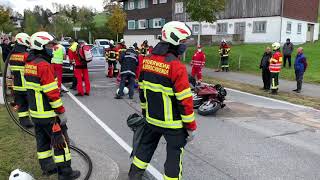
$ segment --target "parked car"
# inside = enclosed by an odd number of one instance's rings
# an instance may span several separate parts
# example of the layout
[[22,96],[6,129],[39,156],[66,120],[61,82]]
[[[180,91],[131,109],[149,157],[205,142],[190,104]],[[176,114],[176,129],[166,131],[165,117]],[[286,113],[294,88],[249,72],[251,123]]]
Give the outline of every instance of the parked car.
[[[74,68],[72,64],[70,62],[68,55],[66,55],[66,59],[63,60],[63,77],[66,78],[72,78],[74,75]],[[69,42],[63,41],[61,41],[60,44],[65,47],[66,53],[67,54],[68,54],[68,50],[70,46]]]
[[108,49],[110,47],[109,40],[107,39],[96,39],[94,43],[95,46],[100,47],[105,47],[103,48]]
[[105,71],[106,64],[105,51],[103,47],[94,47],[90,50],[92,51],[93,59],[89,64],[88,62],[88,68],[90,72],[103,71]]

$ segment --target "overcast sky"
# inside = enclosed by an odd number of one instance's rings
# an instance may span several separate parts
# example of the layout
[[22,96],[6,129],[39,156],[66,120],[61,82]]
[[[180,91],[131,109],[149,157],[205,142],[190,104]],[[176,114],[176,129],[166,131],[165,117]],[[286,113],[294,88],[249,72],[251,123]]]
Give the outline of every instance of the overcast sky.
[[67,4],[71,5],[73,4],[77,6],[82,6],[94,8],[98,11],[102,11],[103,9],[103,0],[0,0],[0,4],[3,5],[8,6],[12,8],[16,11],[20,12],[22,14],[24,9],[33,9],[34,6],[37,5],[43,6],[44,8],[48,8],[52,10],[52,3],[55,2],[61,4]]

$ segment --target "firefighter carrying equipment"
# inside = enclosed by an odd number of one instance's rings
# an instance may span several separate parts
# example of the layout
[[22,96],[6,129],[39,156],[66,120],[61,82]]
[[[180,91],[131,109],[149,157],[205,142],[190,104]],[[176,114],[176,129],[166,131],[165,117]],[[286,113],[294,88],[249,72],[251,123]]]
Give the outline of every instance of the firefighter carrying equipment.
[[132,144],[133,149],[132,150],[131,155],[130,153],[130,158],[134,156],[135,155],[138,148],[140,144],[144,130],[144,128],[147,122],[146,122],[145,118],[135,113],[131,115],[127,118],[127,124],[130,129],[134,132]]

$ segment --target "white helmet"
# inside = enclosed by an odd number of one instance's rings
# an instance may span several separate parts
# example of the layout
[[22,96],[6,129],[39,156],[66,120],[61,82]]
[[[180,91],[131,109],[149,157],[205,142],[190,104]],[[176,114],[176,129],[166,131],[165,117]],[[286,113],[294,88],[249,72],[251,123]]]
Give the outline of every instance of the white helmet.
[[120,43],[125,43],[124,39],[122,39],[121,38]]
[[24,33],[18,33],[15,37],[16,42],[21,45],[29,47],[30,45],[30,36],[28,34]]
[[9,180],[34,180],[34,178],[29,174],[25,172],[18,169],[17,169],[13,171],[12,171],[9,177]]
[[39,32],[35,33],[31,36],[30,41],[30,45],[31,43],[30,48],[33,49],[38,50],[42,50],[44,49],[44,45],[46,45],[50,43],[56,43],[55,41],[55,37],[47,32]]
[[272,44],[272,48],[273,50],[277,50],[280,49],[281,46],[280,43],[276,42]]
[[177,46],[178,45],[179,45],[182,40],[186,40],[190,35],[191,37],[191,31],[189,27],[184,23],[177,21],[172,21],[165,24],[162,29],[162,40],[166,42],[170,43]]
[[223,40],[222,38],[221,43],[227,43],[227,42],[224,38]]
[[[124,95],[127,95],[129,93],[129,89],[126,87],[124,87],[123,91]],[[119,96],[119,87],[116,92]]]
[[110,40],[109,43],[113,45],[114,45],[114,41],[112,40]]

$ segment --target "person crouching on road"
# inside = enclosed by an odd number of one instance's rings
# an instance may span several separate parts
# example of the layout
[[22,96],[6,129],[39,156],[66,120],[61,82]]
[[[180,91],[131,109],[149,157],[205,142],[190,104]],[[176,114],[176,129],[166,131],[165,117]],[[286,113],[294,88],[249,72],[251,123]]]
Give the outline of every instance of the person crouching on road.
[[191,76],[195,78],[197,78],[198,81],[202,81],[202,69],[205,65],[206,59],[205,53],[202,50],[200,45],[199,47],[198,45],[197,50],[194,54],[192,58],[192,62],[191,63],[192,69]]
[[[85,96],[83,95],[89,96],[90,94],[90,85],[89,74],[87,64],[87,62],[81,58],[81,53],[82,55],[84,54],[82,46],[83,47],[85,44],[85,42],[80,42],[76,44],[73,44],[70,48],[71,51],[68,52],[70,52],[69,57],[71,56],[72,57],[71,59],[75,61],[75,67],[74,72],[75,70],[75,76],[77,80],[77,89],[78,93],[74,95],[76,96]],[[85,92],[84,94],[83,85],[83,80],[85,84]]]
[[280,43],[276,42],[272,44],[272,47],[274,52],[271,59],[270,58],[269,69],[271,73],[271,93],[273,94],[277,94],[278,90],[279,82],[279,74],[281,70],[282,62],[283,57],[280,51]]
[[134,88],[136,73],[139,63],[138,58],[138,54],[135,50],[134,47],[129,47],[122,55],[120,58],[121,71],[120,73],[121,79],[119,88],[119,92],[117,93],[115,98],[117,99],[121,99],[124,95],[123,91],[126,83],[128,81],[129,94],[129,98],[132,99],[133,99],[134,92]]
[[58,86],[61,92],[65,92],[65,90],[62,90],[61,87],[62,83],[63,65],[63,60],[66,59],[66,52],[65,47],[60,44],[58,44],[53,47],[53,57],[51,61],[51,63],[53,67],[56,78],[57,76],[58,82]]
[[221,66],[221,70],[227,72],[229,71],[229,59],[230,47],[227,43],[226,40],[223,39],[221,42],[219,49],[219,53],[221,58],[221,63],[220,61]]
[[129,173],[129,180],[141,180],[145,170],[150,162],[153,155],[162,136],[167,140],[167,158],[164,167],[164,180],[182,179],[182,160],[185,146],[187,142],[192,140],[194,136],[194,132],[197,128],[193,108],[193,104],[192,95],[188,79],[188,75],[186,67],[179,59],[180,51],[180,47],[192,33],[188,26],[181,22],[173,21],[164,25],[162,29],[162,41],[155,46],[151,54],[143,59],[143,63],[139,80],[139,90],[142,112],[147,122],[139,145],[133,158]]
[[56,80],[55,82],[54,73],[52,67],[50,64],[52,56],[48,55],[48,50],[52,48],[56,43],[54,36],[46,32],[37,32],[31,36],[30,40],[31,48],[30,54],[27,59],[25,67],[25,77],[27,90],[27,94],[29,103],[30,115],[35,125],[35,131],[37,146],[37,153],[40,165],[44,175],[50,175],[58,173],[58,180],[72,180],[80,177],[80,171],[74,170],[71,167],[71,155],[68,143],[69,141],[67,134],[67,118],[65,114],[65,109],[62,101],[60,97],[60,93]]
[[264,86],[263,85],[263,90],[268,91],[270,90],[271,82],[271,74],[269,68],[270,59],[272,58],[272,52],[270,47],[267,47],[263,56],[260,63],[260,68],[262,71],[262,78]]
[[307,62],[307,60],[303,52],[303,48],[301,47],[300,46],[297,50],[297,54],[294,65],[295,70],[295,74],[297,83],[297,88],[298,89],[292,90],[298,93],[300,93],[302,88],[303,77],[308,65]]
[[28,34],[24,33],[18,33],[15,38],[16,39],[15,46],[13,49],[12,53],[9,58],[9,62],[10,66],[11,74],[13,77],[13,86],[15,107],[18,111],[18,115],[20,124],[21,125],[26,128],[30,128],[34,126],[33,125],[29,117],[30,114],[29,111],[27,95],[26,91],[27,91],[25,83],[24,72],[25,74],[25,63],[29,54],[27,50],[29,48],[30,44],[30,37]]

